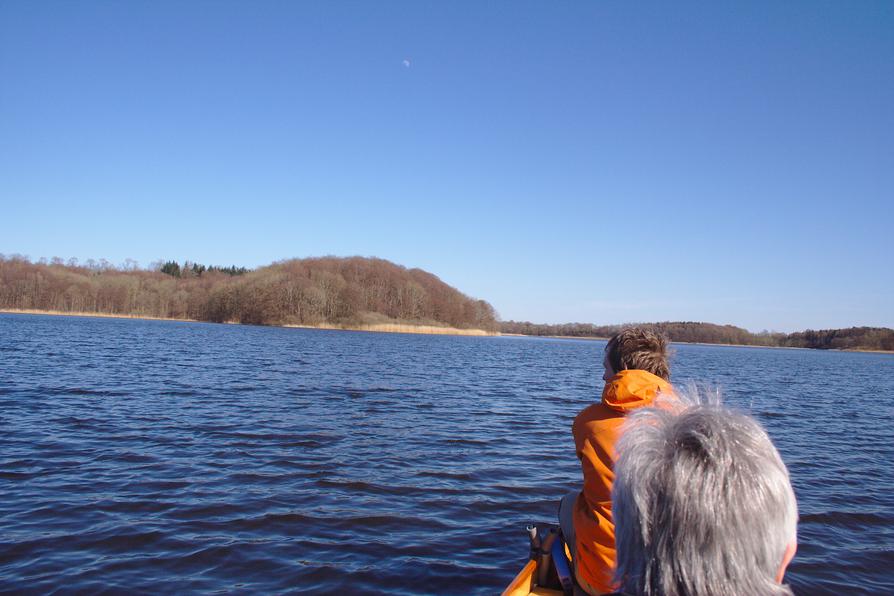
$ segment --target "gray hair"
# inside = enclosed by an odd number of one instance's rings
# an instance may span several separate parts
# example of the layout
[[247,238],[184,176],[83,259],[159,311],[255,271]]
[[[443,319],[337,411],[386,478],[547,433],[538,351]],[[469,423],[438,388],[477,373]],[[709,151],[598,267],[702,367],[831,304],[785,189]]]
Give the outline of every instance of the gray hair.
[[612,508],[616,534],[617,566],[615,577],[623,592],[640,596],[742,595],[792,594],[788,587],[775,583],[776,576],[788,546],[796,540],[797,506],[786,467],[765,431],[753,418],[713,405],[695,405],[679,410],[644,408],[630,415],[618,445],[619,455],[612,495]]

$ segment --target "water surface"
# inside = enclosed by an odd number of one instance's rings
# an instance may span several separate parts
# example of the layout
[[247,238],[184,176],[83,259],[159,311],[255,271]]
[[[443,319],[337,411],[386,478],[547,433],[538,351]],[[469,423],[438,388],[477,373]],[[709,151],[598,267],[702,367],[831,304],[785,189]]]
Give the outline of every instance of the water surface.
[[[0,592],[296,592],[492,594],[502,589],[523,564],[527,553],[525,523],[554,518],[557,499],[577,483],[580,473],[570,434],[572,417],[599,396],[603,342],[522,338],[482,338],[378,334],[153,321],[0,314]],[[798,594],[894,592],[894,431],[894,359],[891,355],[675,345],[674,381],[700,380],[723,386],[728,403],[752,413],[765,424],[791,471],[801,514],[799,550],[787,577]]]

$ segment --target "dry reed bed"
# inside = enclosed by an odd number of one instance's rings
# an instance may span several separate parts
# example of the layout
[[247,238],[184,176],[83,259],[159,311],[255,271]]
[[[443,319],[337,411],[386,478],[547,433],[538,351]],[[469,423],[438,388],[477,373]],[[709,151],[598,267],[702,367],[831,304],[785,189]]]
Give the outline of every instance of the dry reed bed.
[[[377,323],[375,324],[345,325],[324,324],[314,325],[283,325],[279,327],[318,329],[363,331],[393,333],[470,336],[496,336],[500,333],[476,329],[464,329],[426,325],[417,325],[390,323]],[[136,314],[129,314],[86,312],[79,311],[75,312],[28,309],[0,309],[0,313],[45,315],[58,316],[75,316],[109,318],[156,320],[187,321],[200,322],[193,319],[167,318]],[[228,323],[239,324],[234,321]]]

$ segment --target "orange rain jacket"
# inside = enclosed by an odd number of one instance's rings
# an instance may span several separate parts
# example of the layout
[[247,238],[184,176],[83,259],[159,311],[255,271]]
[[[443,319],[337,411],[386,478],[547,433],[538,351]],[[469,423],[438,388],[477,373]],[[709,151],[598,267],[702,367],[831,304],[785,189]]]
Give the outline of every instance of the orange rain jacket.
[[575,575],[583,588],[593,594],[609,593],[614,591],[612,580],[616,559],[614,528],[611,509],[611,491],[614,478],[613,466],[617,458],[615,448],[626,413],[637,408],[650,405],[659,393],[671,394],[672,388],[668,382],[657,376],[642,370],[624,370],[612,377],[605,385],[601,401],[586,408],[575,418],[572,429],[577,455],[581,462],[584,481],[583,491],[576,498],[573,514],[576,546],[575,559]]

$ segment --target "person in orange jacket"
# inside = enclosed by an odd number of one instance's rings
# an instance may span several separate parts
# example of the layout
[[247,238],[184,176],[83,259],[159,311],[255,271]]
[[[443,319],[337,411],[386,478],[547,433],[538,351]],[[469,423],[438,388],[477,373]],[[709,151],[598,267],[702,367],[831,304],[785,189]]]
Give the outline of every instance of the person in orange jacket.
[[617,456],[615,448],[626,414],[634,409],[651,405],[659,394],[672,395],[666,337],[647,329],[632,327],[620,332],[610,339],[604,352],[605,384],[600,401],[582,410],[575,419],[572,428],[576,450],[583,472],[583,490],[570,493],[561,500],[559,511],[559,519],[562,532],[571,551],[575,578],[580,587],[590,595],[612,593],[616,587],[612,581],[616,558],[614,528],[611,507],[611,493]]

